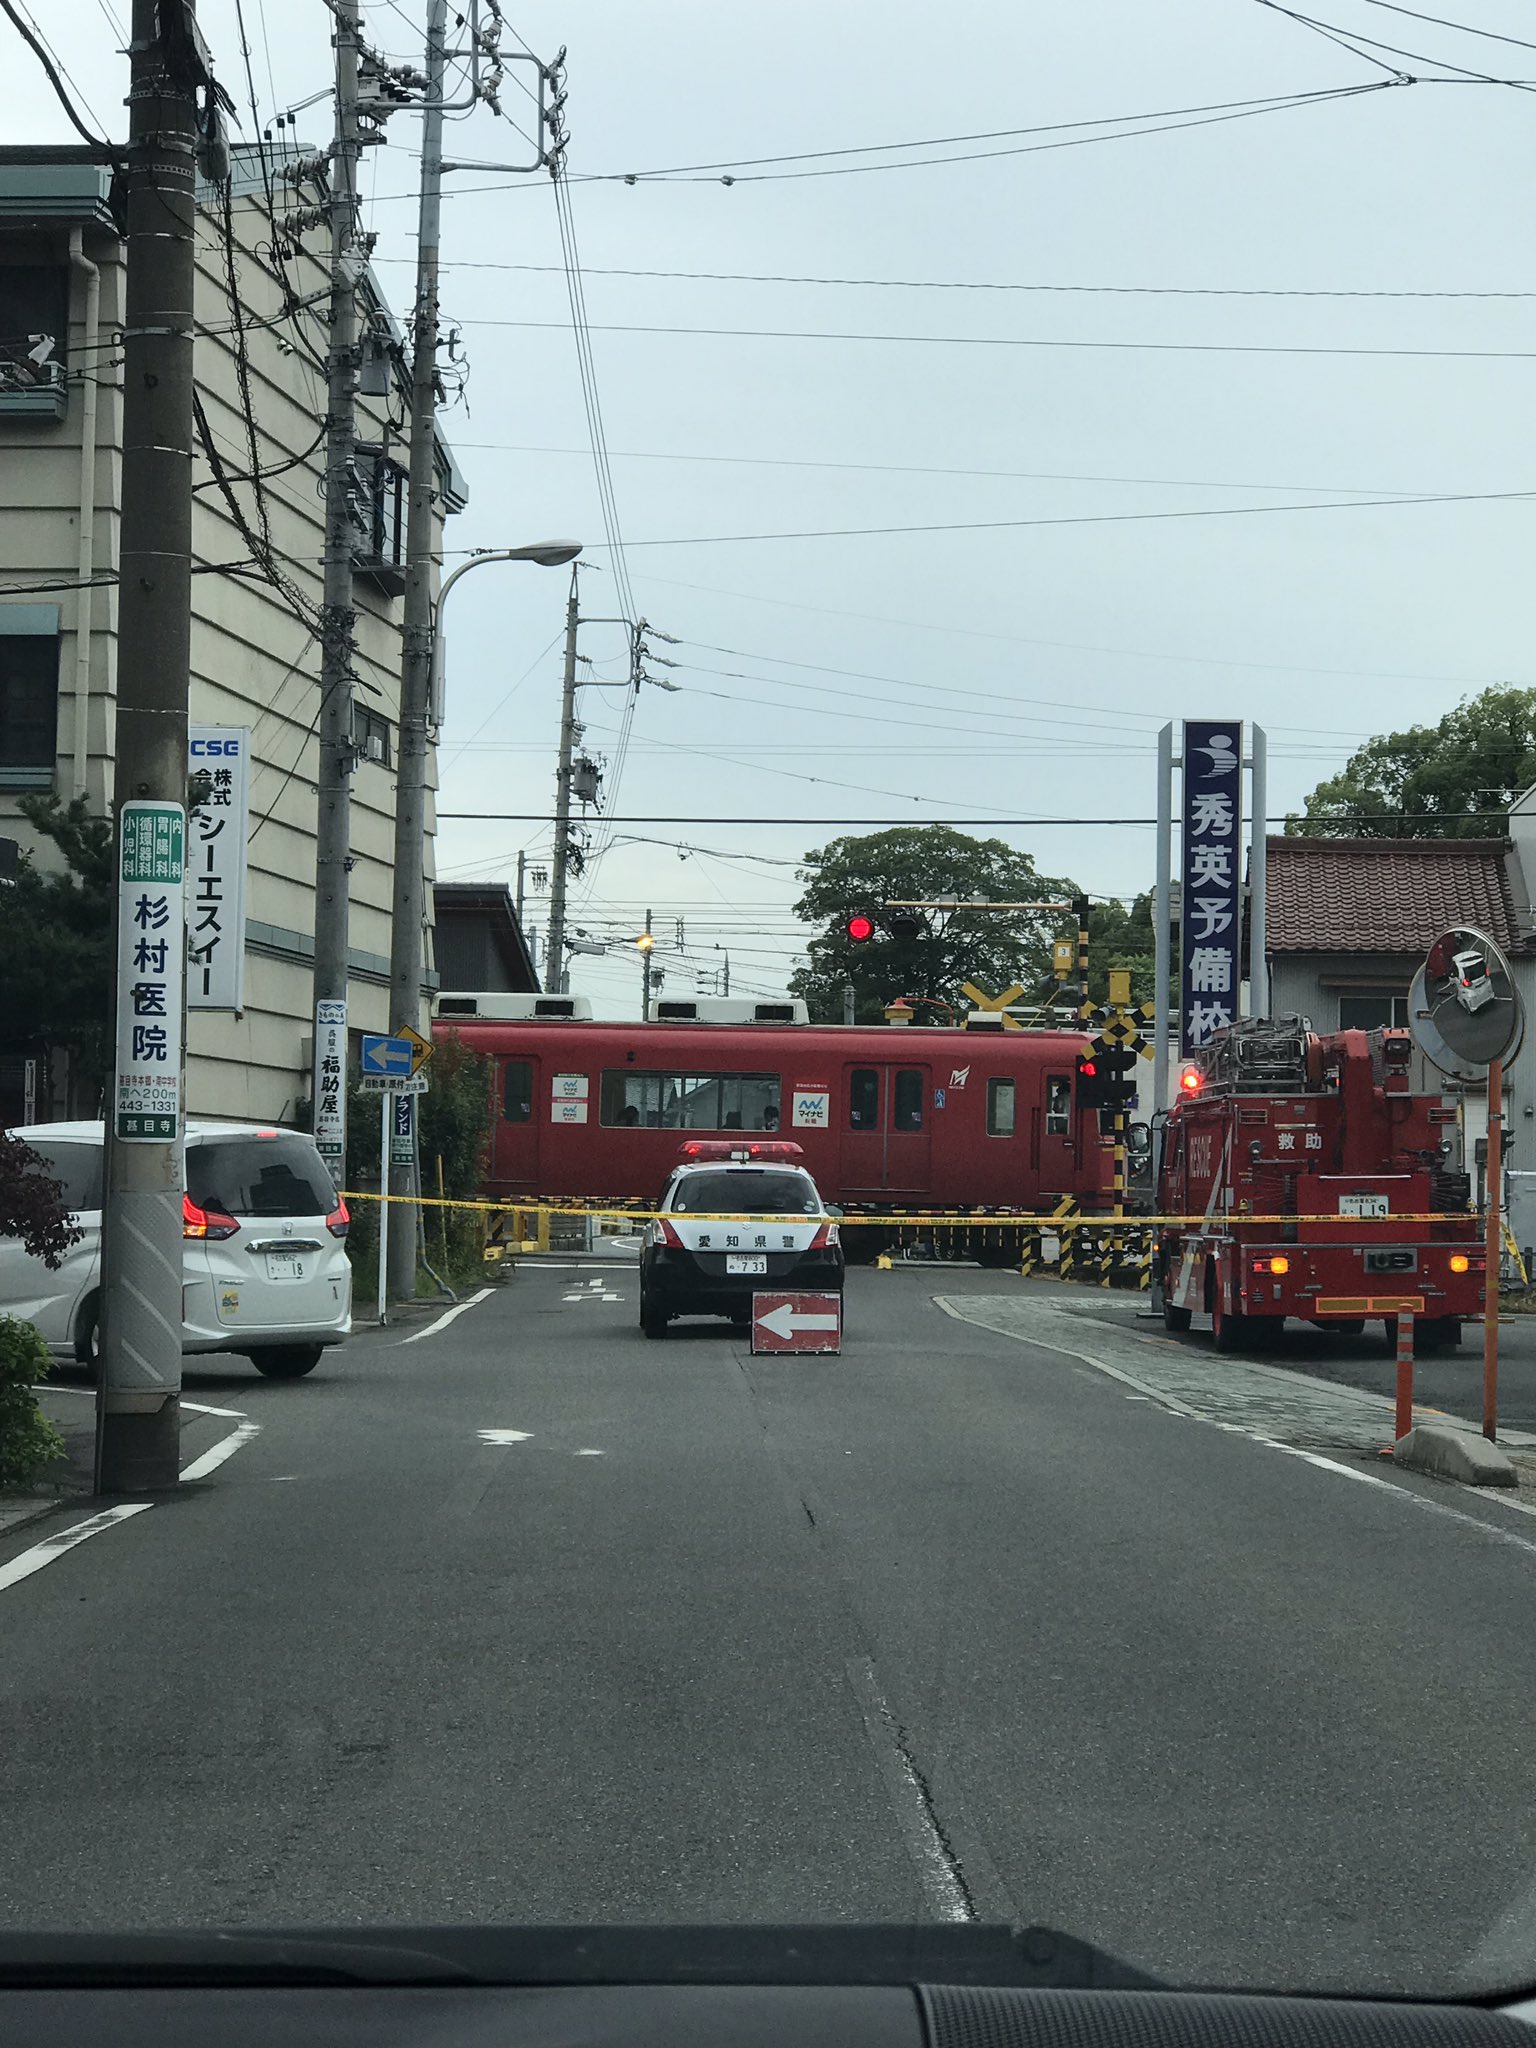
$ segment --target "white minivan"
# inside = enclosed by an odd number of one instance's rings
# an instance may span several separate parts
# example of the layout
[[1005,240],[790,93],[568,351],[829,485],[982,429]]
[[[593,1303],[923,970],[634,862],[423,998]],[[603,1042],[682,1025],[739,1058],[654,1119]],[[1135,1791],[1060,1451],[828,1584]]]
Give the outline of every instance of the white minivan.
[[[342,1342],[351,1328],[351,1269],[345,1247],[349,1215],[312,1140],[306,1133],[266,1126],[190,1120],[186,1127],[186,1188],[183,1198],[183,1349],[186,1354],[243,1353],[266,1377],[294,1378],[313,1370],[324,1347]],[[0,1311],[34,1323],[56,1357],[94,1363],[99,1337],[104,1137],[100,1120],[29,1125],[12,1132],[47,1161],[83,1234],[55,1272],[27,1253],[18,1239],[0,1237]]]

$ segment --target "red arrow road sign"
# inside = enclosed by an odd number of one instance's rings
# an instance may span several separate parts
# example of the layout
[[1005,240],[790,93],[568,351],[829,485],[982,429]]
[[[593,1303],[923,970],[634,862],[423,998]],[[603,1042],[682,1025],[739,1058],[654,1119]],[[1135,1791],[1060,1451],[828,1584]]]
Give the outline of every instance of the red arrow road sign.
[[837,1293],[779,1293],[757,1292],[753,1294],[752,1352],[785,1352],[838,1353],[841,1347],[842,1296]]

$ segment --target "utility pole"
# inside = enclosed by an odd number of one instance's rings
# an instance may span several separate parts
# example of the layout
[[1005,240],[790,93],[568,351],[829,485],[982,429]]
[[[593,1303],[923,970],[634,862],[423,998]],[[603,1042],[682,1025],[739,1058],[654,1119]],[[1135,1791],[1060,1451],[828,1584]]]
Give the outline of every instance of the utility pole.
[[516,865],[515,914],[520,932],[523,924],[525,894],[526,853],[524,849],[519,849]]
[[[412,385],[403,660],[394,849],[390,1016],[391,1030],[419,1027],[426,909],[424,863],[426,832],[428,733],[431,711],[433,616],[433,545],[436,505],[436,430],[438,293],[447,0],[428,0],[417,268],[412,344]],[[394,1300],[414,1299],[417,1262],[416,1166],[414,1161],[390,1167],[390,1194],[403,1199],[392,1219],[388,1289]]]
[[97,1398],[96,1487],[101,1493],[177,1487],[179,1472],[183,1241],[185,868],[191,572],[196,95],[207,74],[191,5],[132,0],[130,66],[121,530],[115,760],[117,973],[114,994],[116,1050],[105,1128],[101,1374]]
[[572,763],[576,723],[575,710],[577,642],[579,619],[578,565],[573,564],[567,614],[556,796],[555,827],[545,981],[549,993],[562,993],[566,976],[565,930],[571,806]]
[[313,986],[314,1017],[312,1103],[316,1143],[339,1185],[345,1185],[347,1020],[349,933],[351,779],[354,771],[352,664],[355,616],[352,588],[355,541],[352,494],[355,457],[355,399],[358,386],[356,196],[360,144],[358,116],[359,0],[333,0],[335,63],[335,124],[330,166],[331,287],[330,292],[320,726]]
[[648,908],[646,912],[644,936],[637,942],[642,956],[642,1021],[650,1022],[652,983],[651,957],[654,944],[652,933],[652,911]]

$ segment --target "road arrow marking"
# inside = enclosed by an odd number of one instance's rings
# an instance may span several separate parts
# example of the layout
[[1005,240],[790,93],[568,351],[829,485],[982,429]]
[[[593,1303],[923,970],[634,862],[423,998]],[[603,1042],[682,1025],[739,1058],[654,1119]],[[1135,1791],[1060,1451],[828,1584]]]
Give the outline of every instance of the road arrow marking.
[[836,1314],[796,1313],[787,1302],[773,1310],[758,1316],[757,1324],[786,1342],[797,1332],[818,1330],[837,1331],[840,1319]]

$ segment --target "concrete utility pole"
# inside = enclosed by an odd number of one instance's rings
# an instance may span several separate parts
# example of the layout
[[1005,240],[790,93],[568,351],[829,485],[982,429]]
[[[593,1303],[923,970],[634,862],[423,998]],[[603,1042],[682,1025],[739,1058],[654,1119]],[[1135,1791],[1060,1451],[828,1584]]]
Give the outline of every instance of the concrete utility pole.
[[646,909],[644,935],[636,942],[642,957],[642,1019],[648,1022],[651,1016],[652,978],[651,958],[655,942],[652,933],[652,910]]
[[[390,1011],[391,1030],[419,1026],[426,912],[425,858],[428,744],[431,703],[433,615],[433,543],[436,506],[438,289],[447,0],[428,0],[417,271],[412,344],[412,386],[403,661],[395,822]],[[388,1290],[395,1300],[415,1298],[417,1252],[416,1165],[391,1164],[390,1194],[404,1198],[392,1219]]]
[[545,984],[549,993],[562,993],[567,970],[565,936],[573,753],[574,749],[577,642],[579,619],[578,568],[573,566],[568,604],[563,676],[550,911],[547,943]]
[[346,1148],[346,1004],[348,993],[351,780],[355,766],[352,673],[355,613],[353,601],[355,402],[358,383],[357,292],[361,261],[357,243],[359,0],[333,0],[335,63],[335,124],[330,170],[331,285],[330,290],[320,732],[313,981],[314,1030],[312,1099],[317,1140],[339,1184],[344,1184]]
[[192,7],[133,0],[130,63],[121,533],[115,754],[117,978],[115,992],[116,1053],[107,1113],[100,1380],[97,1401],[96,1486],[106,1493],[177,1487],[179,1467],[183,1246],[184,902],[191,582],[196,95],[205,73]]

